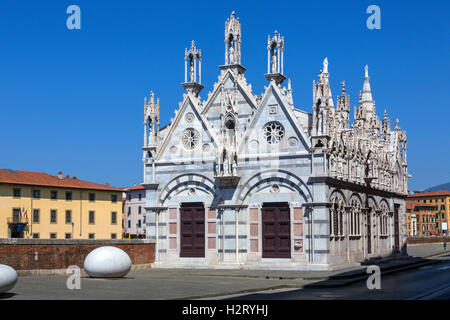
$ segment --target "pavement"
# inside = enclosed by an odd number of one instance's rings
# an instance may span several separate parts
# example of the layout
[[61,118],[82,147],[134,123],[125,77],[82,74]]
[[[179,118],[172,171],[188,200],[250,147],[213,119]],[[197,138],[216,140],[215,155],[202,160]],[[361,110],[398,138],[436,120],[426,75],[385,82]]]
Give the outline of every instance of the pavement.
[[[16,285],[10,292],[0,295],[0,299],[23,300],[33,299],[70,300],[111,299],[115,300],[142,299],[158,300],[163,299],[207,299],[231,295],[241,295],[251,293],[268,291],[272,292],[305,288],[328,288],[348,286],[368,278],[367,266],[359,266],[348,270],[334,271],[293,271],[259,270],[191,269],[140,269],[132,270],[125,278],[117,279],[95,279],[82,276],[80,290],[68,290],[66,283],[69,275],[37,276],[26,276],[20,277]],[[427,259],[421,258],[438,252],[437,247],[429,251],[423,245],[409,246],[408,252],[415,257],[392,259],[379,264],[382,274],[384,275],[440,263],[440,259]]]

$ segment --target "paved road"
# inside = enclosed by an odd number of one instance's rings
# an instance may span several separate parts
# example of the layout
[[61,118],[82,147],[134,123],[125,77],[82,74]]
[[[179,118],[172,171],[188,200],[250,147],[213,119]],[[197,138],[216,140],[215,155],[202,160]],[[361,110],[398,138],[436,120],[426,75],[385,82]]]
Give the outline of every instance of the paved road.
[[366,281],[361,281],[345,287],[329,288],[309,288],[271,293],[270,291],[245,295],[222,297],[227,299],[236,300],[246,299],[253,300],[301,300],[306,299],[310,300],[325,299],[344,299],[395,300],[399,299],[404,300],[450,300],[450,254],[435,258],[442,262],[435,264],[397,273],[381,276],[381,290],[369,290],[366,285]]

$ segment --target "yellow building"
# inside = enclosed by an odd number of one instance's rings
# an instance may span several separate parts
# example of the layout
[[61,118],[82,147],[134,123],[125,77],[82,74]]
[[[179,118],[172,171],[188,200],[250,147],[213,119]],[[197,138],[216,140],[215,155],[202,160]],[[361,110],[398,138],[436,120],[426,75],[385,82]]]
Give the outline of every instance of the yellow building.
[[4,169],[0,169],[0,238],[40,238],[71,239],[120,239],[122,235],[122,189],[81,180],[74,177],[63,177],[61,172],[57,177],[44,173]]
[[410,204],[411,208],[411,212],[410,216],[407,215],[407,220],[414,212],[417,220],[417,234],[425,236],[432,235],[442,235],[442,222],[447,222],[448,225],[450,221],[450,190],[439,190],[441,191],[417,193],[408,196],[407,200]]

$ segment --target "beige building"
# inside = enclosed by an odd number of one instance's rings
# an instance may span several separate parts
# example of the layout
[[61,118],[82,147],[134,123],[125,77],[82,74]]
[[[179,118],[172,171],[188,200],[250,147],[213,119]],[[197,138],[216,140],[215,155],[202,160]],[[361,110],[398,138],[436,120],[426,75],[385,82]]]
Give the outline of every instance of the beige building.
[[44,173],[4,169],[0,169],[0,238],[44,238],[67,239],[120,239],[122,235],[122,189],[90,182],[67,176],[63,177],[62,172],[55,176]]

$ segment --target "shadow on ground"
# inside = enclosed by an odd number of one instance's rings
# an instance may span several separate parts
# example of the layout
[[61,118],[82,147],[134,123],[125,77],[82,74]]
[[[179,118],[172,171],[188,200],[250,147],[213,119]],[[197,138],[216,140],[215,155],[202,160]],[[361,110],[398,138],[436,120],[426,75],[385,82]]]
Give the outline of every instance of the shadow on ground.
[[7,293],[0,293],[0,300],[3,299],[7,299],[12,297],[16,295],[15,293],[5,292]]

